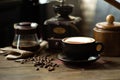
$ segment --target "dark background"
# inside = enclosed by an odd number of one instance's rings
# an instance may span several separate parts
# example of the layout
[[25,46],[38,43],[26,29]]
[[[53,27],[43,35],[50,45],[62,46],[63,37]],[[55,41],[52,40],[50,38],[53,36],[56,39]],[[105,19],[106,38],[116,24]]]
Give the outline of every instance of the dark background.
[[[42,31],[41,27],[43,27],[43,22],[47,19],[55,15],[52,9],[52,7],[48,7],[53,5],[51,4],[41,4],[37,5],[37,8],[33,8],[27,9],[23,8],[23,5],[22,0],[0,0],[0,47],[4,47],[10,45],[11,45],[12,42],[14,37],[14,31],[13,24],[21,21],[31,21],[38,22],[40,25],[38,31],[38,36],[40,36],[39,33],[40,35]],[[105,21],[105,17],[109,14],[113,14],[114,15],[116,19],[114,20],[119,21],[120,21],[120,11],[116,8],[112,6],[103,0],[97,0],[95,15],[95,16],[92,23],[91,22],[88,26],[89,31],[84,31],[87,36],[92,36],[92,30],[95,26],[96,23]],[[73,3],[75,6],[74,10],[72,14],[73,15],[78,16],[82,18],[83,18],[81,13],[82,13],[81,9],[79,7],[80,3],[78,3],[74,0],[71,0],[70,3]],[[34,11],[34,10],[38,11],[35,13],[31,13],[36,11]],[[85,27],[81,25],[79,25],[82,27]],[[30,9],[31,11],[30,13],[29,11]],[[29,12],[29,15],[27,15],[28,13]],[[29,18],[26,17],[31,17]],[[84,24],[86,24],[85,22]]]
[[46,9],[45,11],[46,6],[45,4],[41,4],[35,5],[33,7],[32,3],[29,3],[30,0],[0,0],[0,47],[3,47],[11,45],[12,42],[14,37],[14,26],[13,28],[14,23],[16,23],[26,21],[35,22],[39,23],[39,26],[37,30],[38,30],[37,33],[38,33],[38,37],[40,37],[41,27],[42,26],[44,21],[46,18]]

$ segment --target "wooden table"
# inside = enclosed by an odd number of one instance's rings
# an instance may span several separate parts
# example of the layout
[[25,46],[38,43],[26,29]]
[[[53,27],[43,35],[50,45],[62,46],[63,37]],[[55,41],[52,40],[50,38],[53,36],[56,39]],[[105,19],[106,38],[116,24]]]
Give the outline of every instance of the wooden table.
[[53,71],[48,71],[47,69],[43,68],[39,69],[41,70],[36,71],[34,65],[33,67],[33,63],[27,63],[23,64],[16,62],[13,60],[6,60],[4,56],[2,55],[0,55],[0,80],[120,80],[120,58],[118,57],[102,57],[94,63],[93,64],[80,67],[81,66],[77,67],[72,67],[72,68],[68,66],[67,66],[60,61],[56,58],[56,62],[59,62],[59,67],[55,67],[57,68]]

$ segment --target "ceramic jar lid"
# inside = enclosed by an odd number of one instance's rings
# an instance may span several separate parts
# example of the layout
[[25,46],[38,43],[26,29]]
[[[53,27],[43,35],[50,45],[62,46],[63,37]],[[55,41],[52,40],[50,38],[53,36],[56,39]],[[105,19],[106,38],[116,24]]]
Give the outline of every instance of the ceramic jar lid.
[[106,18],[106,22],[101,22],[96,24],[96,27],[100,29],[114,31],[120,31],[120,22],[114,22],[115,19],[113,15],[108,15]]

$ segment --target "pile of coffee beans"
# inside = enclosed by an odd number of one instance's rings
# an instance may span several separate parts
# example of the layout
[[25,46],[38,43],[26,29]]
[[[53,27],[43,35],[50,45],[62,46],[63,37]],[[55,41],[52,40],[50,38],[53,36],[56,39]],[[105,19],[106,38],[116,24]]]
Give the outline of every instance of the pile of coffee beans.
[[59,67],[59,65],[54,62],[54,58],[53,58],[48,55],[44,56],[35,56],[30,58],[24,59],[23,59],[20,61],[22,65],[23,64],[28,62],[32,62],[33,63],[36,70],[37,71],[41,69],[41,68],[45,68],[49,71],[54,71],[56,67]]

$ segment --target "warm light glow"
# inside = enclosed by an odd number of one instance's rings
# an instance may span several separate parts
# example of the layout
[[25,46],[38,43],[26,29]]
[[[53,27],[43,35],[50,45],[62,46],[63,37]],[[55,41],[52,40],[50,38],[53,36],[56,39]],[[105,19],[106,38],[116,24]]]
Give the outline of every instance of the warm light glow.
[[58,2],[62,2],[66,0],[39,0],[39,3],[42,4],[48,3],[56,1]]
[[40,4],[44,4],[48,2],[48,0],[39,0],[39,1]]

